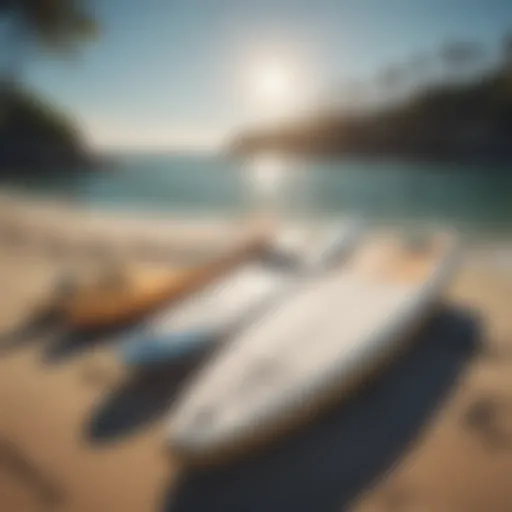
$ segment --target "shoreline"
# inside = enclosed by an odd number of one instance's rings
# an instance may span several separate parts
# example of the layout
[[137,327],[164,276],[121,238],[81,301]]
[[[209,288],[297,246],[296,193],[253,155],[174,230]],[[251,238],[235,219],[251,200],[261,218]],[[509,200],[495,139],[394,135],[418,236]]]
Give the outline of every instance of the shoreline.
[[170,213],[154,213],[130,211],[113,211],[75,202],[58,199],[39,198],[4,191],[0,196],[0,234],[8,239],[16,239],[15,244],[28,249],[39,248],[78,254],[82,252],[110,254],[115,258],[136,258],[170,263],[171,260],[197,256],[200,260],[203,254],[221,252],[242,241],[250,234],[251,218],[238,218],[177,216]]
[[310,151],[297,148],[291,149],[275,147],[271,144],[248,150],[242,150],[226,148],[225,154],[241,160],[256,158],[261,155],[269,154],[277,154],[286,159],[309,159],[322,161],[341,160],[349,160],[397,162],[403,164],[411,164],[422,167],[450,166],[453,173],[461,173],[482,172],[483,167],[488,167],[497,174],[510,172],[512,164],[512,156],[500,157],[491,154],[478,157],[474,155],[459,155],[449,156],[394,152],[348,151]]
[[[212,215],[204,212],[194,215],[187,211],[179,211],[160,209],[153,210],[133,208],[128,203],[122,206],[109,207],[56,197],[41,196],[1,187],[0,192],[0,219],[10,218],[21,223],[39,225],[44,228],[46,223],[62,222],[64,231],[69,231],[72,223],[77,230],[104,232],[110,234],[117,231],[125,233],[131,231],[134,235],[149,231],[154,236],[168,236],[170,231],[176,231],[176,235],[182,234],[184,230],[191,230],[199,235],[205,231],[212,230],[218,235],[224,231],[228,233],[234,224],[239,225],[251,218],[262,216],[257,211],[216,213]],[[416,217],[387,219],[366,217],[357,213],[341,212],[307,218],[290,215],[276,218],[277,222],[281,220],[309,224],[318,224],[335,222],[341,218],[361,217],[377,228],[403,229],[407,230],[417,228],[443,229],[442,223],[438,220]],[[453,224],[450,228],[463,239],[476,246],[483,243],[496,250],[505,250],[512,247],[512,231],[505,227],[501,229],[484,229],[484,225],[468,225],[462,230]]]

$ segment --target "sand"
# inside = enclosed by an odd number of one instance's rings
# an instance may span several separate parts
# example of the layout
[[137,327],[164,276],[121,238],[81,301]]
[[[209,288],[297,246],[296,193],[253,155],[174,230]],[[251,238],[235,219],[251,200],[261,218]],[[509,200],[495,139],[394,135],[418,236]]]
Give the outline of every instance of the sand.
[[[201,502],[201,494],[220,492],[225,496],[239,483],[230,472],[215,471],[219,491],[211,490],[196,477],[171,458],[163,448],[166,408],[186,371],[143,379],[128,374],[116,361],[110,342],[87,345],[87,349],[63,356],[56,348],[56,331],[49,329],[0,350],[0,511],[12,512],[51,510],[73,512],[131,512],[177,510],[316,510],[315,501],[322,502],[313,482],[288,491],[295,498],[281,501],[275,499],[283,489],[252,485],[260,497],[266,492],[268,507],[240,506],[238,502],[217,509],[215,501]],[[483,328],[481,353],[465,362],[462,372],[446,391],[438,406],[430,412],[407,444],[348,500],[339,498],[339,509],[362,511],[509,512],[512,508],[512,417],[507,408],[512,402],[512,274],[474,249],[449,291],[448,300],[457,307],[469,307],[480,320]],[[0,332],[10,333],[26,321],[47,290],[55,270],[62,267],[62,260],[52,260],[37,250],[5,248],[0,257],[0,277],[3,289]],[[318,473],[325,486],[329,475],[336,491],[336,467],[348,466],[343,457],[330,462],[335,476],[326,473],[327,462],[324,455]],[[494,435],[481,427],[494,414]],[[308,465],[307,458],[293,465]],[[191,477],[199,481],[189,485]],[[345,485],[340,475],[340,489]]]
[[[451,512],[504,512],[512,510],[512,291],[512,276],[507,269],[497,269],[484,264],[472,265],[468,263],[460,272],[450,292],[450,297],[454,304],[471,308],[482,323],[482,349],[465,367],[458,381],[419,437],[397,463],[397,467],[383,476],[377,484],[363,493],[354,509],[362,512],[393,510]],[[470,420],[471,415],[476,415],[479,407],[482,412],[480,422]]]
[[0,193],[0,238],[9,241],[14,240],[21,246],[39,253],[68,256],[76,260],[93,259],[117,260],[134,256],[140,261],[159,264],[170,260],[190,262],[192,258],[200,259],[218,253],[224,253],[228,247],[239,244],[248,238],[265,231],[267,225],[261,218],[257,219],[250,215],[246,218],[196,217],[180,218],[157,212],[149,213],[115,212],[104,209],[90,209],[85,205],[65,203],[61,200],[40,199],[12,194]]
[[[87,430],[93,412],[106,396],[106,387],[115,386],[115,361],[111,361],[108,353],[99,355],[89,351],[65,361],[44,361],[44,350],[52,333],[50,329],[49,333],[37,335],[25,346],[10,347],[0,352],[0,511],[60,510],[87,511],[120,510],[127,511],[154,510],[159,499],[158,492],[172,476],[174,468],[165,459],[161,450],[162,440],[158,426],[150,427],[116,442],[95,444],[88,440]],[[50,264],[44,265],[40,259],[19,253],[2,255],[0,273],[3,285],[9,290],[1,316],[2,332],[9,332],[25,321],[30,314],[36,287],[46,287]],[[31,287],[16,286],[22,281],[31,282]],[[119,372],[120,379],[126,376]]]

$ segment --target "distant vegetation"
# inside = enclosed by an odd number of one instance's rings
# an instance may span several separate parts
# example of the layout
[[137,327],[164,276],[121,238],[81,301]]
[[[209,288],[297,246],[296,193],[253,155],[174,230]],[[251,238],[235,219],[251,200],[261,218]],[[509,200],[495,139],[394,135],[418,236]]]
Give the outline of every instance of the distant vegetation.
[[79,132],[72,122],[57,109],[44,102],[37,96],[18,87],[3,91],[2,101],[4,106],[3,114],[0,120],[0,175],[16,170],[23,169],[33,172],[41,171],[89,167],[92,163],[92,159],[84,148]]
[[0,52],[0,175],[19,169],[34,171],[62,168],[82,167],[90,164],[91,160],[82,144],[77,128],[58,108],[49,104],[24,86],[24,71],[37,51],[48,51],[59,54],[71,54],[77,45],[94,36],[97,30],[96,24],[80,0],[0,0],[1,43]]
[[86,7],[92,3],[82,0],[0,0],[0,20],[2,29],[0,33],[1,41],[0,47],[2,84],[22,81],[25,67],[33,57],[36,52],[49,51],[58,54],[68,54],[76,50],[79,45],[95,37],[98,30],[97,23]]
[[433,60],[426,55],[415,55],[405,67],[390,66],[378,74],[375,85],[382,99],[380,103],[365,102],[365,88],[363,84],[346,86],[343,101],[338,98],[331,106],[297,120],[282,123],[275,127],[242,133],[232,142],[231,150],[243,154],[267,151],[313,155],[341,155],[394,156],[427,160],[481,161],[512,162],[512,37],[507,35],[504,39],[497,65],[485,61],[485,50],[475,43],[452,43],[443,46],[439,55],[437,76],[432,79]]

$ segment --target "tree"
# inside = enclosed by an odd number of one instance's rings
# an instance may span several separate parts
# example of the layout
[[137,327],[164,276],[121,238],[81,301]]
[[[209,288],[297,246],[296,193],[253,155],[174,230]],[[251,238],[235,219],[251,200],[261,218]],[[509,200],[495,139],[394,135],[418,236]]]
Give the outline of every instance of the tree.
[[364,84],[358,80],[352,80],[343,85],[341,95],[345,110],[351,113],[358,113],[365,105],[368,98],[367,91]]
[[502,45],[502,49],[503,61],[505,69],[512,71],[512,32],[509,32],[504,36]]
[[383,91],[383,96],[387,102],[394,102],[399,99],[402,92],[405,76],[404,70],[397,66],[389,66],[380,71],[377,77],[377,81]]
[[431,79],[432,63],[430,56],[425,53],[415,53],[410,58],[406,66],[410,77],[410,81],[413,88],[421,88],[426,86]]
[[483,48],[479,43],[468,41],[459,41],[446,43],[441,49],[440,56],[445,72],[448,77],[463,77],[476,71],[481,62],[484,52]]
[[4,27],[4,38],[8,43],[1,46],[8,49],[4,57],[8,60],[3,73],[4,83],[15,83],[20,80],[29,52],[36,48],[66,53],[76,50],[76,45],[95,36],[98,29],[97,23],[84,4],[83,0],[0,0],[0,18],[3,22]]

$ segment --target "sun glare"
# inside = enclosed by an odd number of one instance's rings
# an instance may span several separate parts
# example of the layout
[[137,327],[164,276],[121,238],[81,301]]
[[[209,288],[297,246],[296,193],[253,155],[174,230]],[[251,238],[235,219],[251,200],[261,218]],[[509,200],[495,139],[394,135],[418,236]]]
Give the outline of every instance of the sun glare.
[[275,61],[269,61],[260,63],[254,67],[251,79],[251,86],[254,98],[259,105],[277,108],[280,110],[287,109],[295,97],[294,92],[297,86],[297,80],[292,69],[285,62]]
[[306,56],[296,49],[293,51],[289,50],[280,50],[276,44],[276,48],[254,50],[244,54],[244,59],[240,67],[241,71],[239,85],[242,93],[244,113],[247,117],[247,124],[258,125],[269,125],[292,119],[302,111],[308,109],[311,104],[313,87],[312,78],[314,74]]
[[289,75],[285,69],[281,67],[269,65],[269,66],[260,70],[260,75],[258,78],[259,83],[257,85],[259,88],[262,96],[270,100],[281,99],[291,90],[291,80]]

